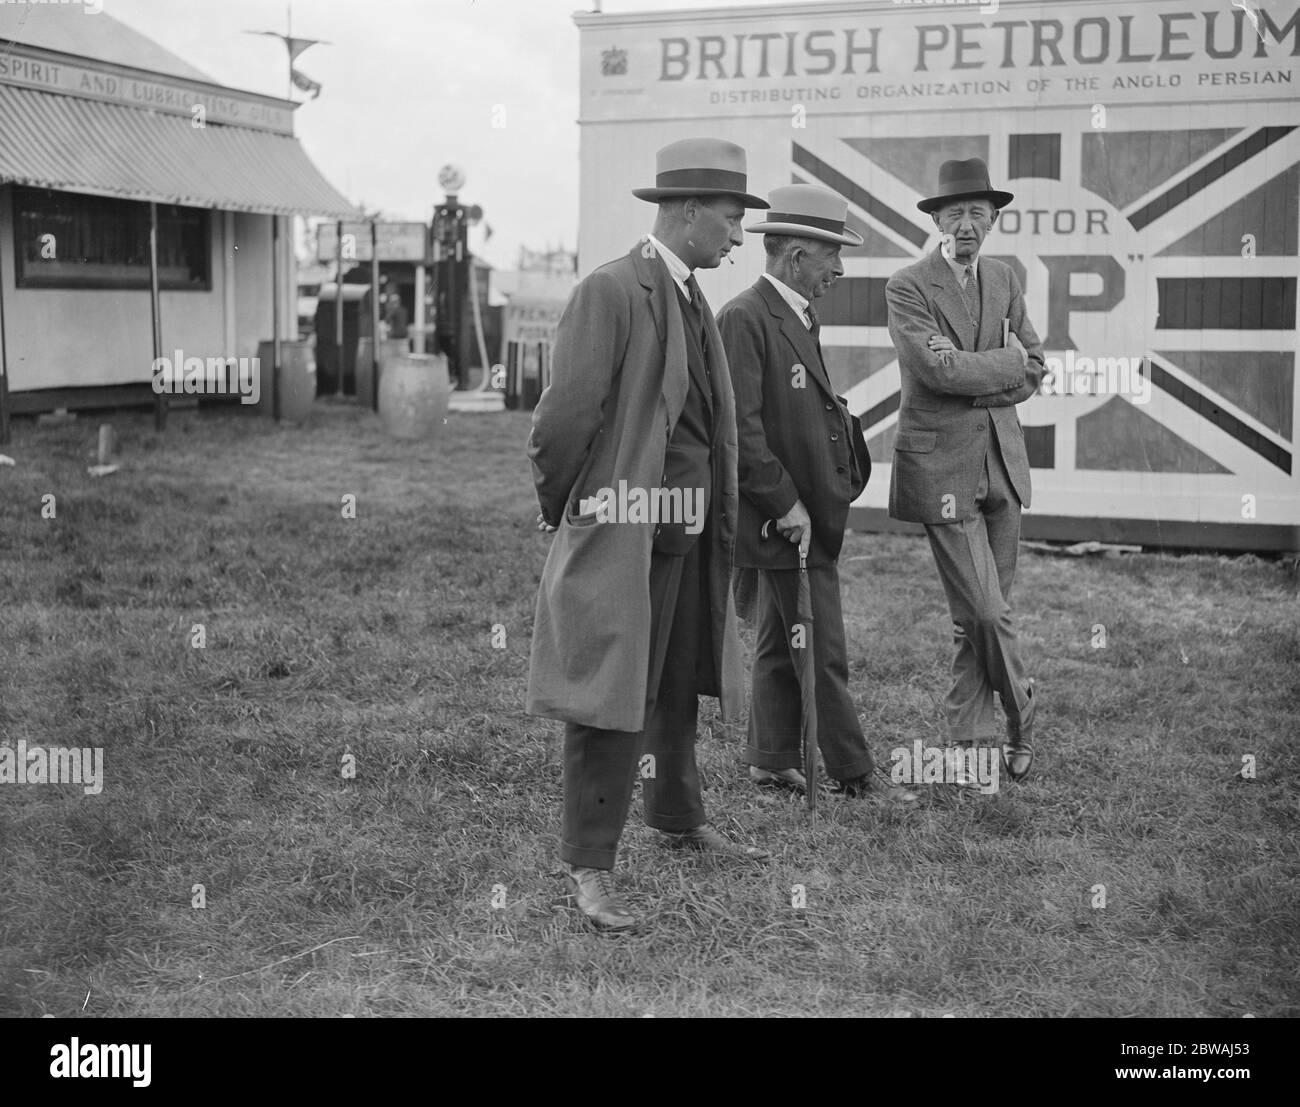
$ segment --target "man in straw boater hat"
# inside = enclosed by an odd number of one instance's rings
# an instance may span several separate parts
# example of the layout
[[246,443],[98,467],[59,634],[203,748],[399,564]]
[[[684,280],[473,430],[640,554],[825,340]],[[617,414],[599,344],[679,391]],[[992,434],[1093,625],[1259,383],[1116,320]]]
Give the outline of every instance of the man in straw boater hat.
[[528,448],[541,509],[538,529],[556,530],[539,587],[531,654],[527,710],[565,721],[561,857],[574,903],[598,928],[626,929],[639,921],[613,887],[612,872],[636,777],[642,780],[645,821],[671,846],[757,862],[770,854],[732,841],[706,822],[695,755],[698,695],[718,696],[724,719],[737,716],[744,688],[740,648],[729,582],[737,512],[735,403],[720,336],[692,270],[716,267],[743,239],[740,226],[746,209],[768,205],[747,191],[745,150],[729,142],[703,138],[678,141],[658,151],[656,187],[633,190],[636,197],[659,205],[654,228],[627,253],[592,272],[574,289],[556,330],[552,380],[535,409]]
[[795,664],[798,572],[801,557],[806,558],[814,632],[812,639],[818,746],[834,788],[848,796],[886,797],[900,804],[916,800],[916,794],[885,784],[877,775],[848,686],[848,669],[838,567],[849,507],[865,488],[872,468],[859,421],[836,393],[822,355],[814,303],[843,273],[841,247],[862,245],[862,238],[846,226],[847,202],[837,194],[817,186],[798,184],[774,189],[764,220],[745,229],[765,236],[766,272],[720,310],[718,318],[736,397],[740,513],[734,557],[739,595],[747,591],[746,573],[756,572],[756,637],[746,757],[755,783],[804,790],[808,783],[800,772],[801,690]]
[[994,691],[999,695],[1006,718],[1005,769],[1013,781],[1024,779],[1033,763],[1036,700],[1017,643],[1008,600],[1016,568],[1021,509],[1030,505],[1030,472],[1021,425],[1014,407],[1036,393],[1044,368],[1041,342],[1028,318],[1019,281],[1009,265],[978,255],[983,241],[1012,195],[992,188],[983,159],[944,161],[937,193],[916,205],[933,219],[942,236],[940,246],[927,257],[893,274],[886,287],[889,331],[899,357],[901,400],[893,457],[889,509],[894,518],[924,524],[947,597],[955,634],[954,681],[945,702],[950,741],[956,746],[973,746],[992,721]]

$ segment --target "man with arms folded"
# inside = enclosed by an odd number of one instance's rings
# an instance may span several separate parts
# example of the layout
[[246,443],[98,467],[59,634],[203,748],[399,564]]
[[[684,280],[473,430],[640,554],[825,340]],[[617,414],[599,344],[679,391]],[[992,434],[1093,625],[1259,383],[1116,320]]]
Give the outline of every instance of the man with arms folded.
[[891,479],[889,511],[894,518],[924,524],[949,604],[956,644],[952,685],[945,702],[950,741],[959,746],[974,745],[993,718],[993,693],[998,692],[1006,717],[1005,769],[1013,781],[1023,780],[1032,766],[1036,700],[1018,648],[1008,600],[1016,568],[1021,509],[1030,507],[1030,473],[1022,429],[1014,407],[1036,393],[1044,371],[1042,346],[1029,320],[1018,278],[1007,264],[979,257],[981,245],[1012,195],[992,188],[983,159],[944,162],[936,194],[917,203],[920,210],[931,215],[943,238],[931,255],[895,273],[886,287],[890,335],[899,356],[901,400]]

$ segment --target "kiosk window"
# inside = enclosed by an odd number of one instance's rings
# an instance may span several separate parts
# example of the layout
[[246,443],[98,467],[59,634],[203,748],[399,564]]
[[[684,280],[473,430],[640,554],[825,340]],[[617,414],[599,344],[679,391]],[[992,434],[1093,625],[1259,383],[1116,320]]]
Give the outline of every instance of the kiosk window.
[[[18,287],[145,289],[149,288],[149,208],[148,203],[42,189],[14,188],[15,266]],[[210,263],[211,214],[208,210],[158,204],[158,265],[161,290],[210,290]]]

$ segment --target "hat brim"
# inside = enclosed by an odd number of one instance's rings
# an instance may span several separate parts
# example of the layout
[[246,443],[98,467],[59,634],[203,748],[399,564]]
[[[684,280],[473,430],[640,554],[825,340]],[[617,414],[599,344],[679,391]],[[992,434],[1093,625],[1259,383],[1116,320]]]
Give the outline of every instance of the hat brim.
[[637,198],[648,202],[657,203],[663,200],[699,196],[703,197],[724,196],[736,199],[747,208],[758,209],[769,209],[771,204],[756,196],[725,189],[689,187],[669,187],[667,188],[641,188],[632,190],[632,194]]
[[761,222],[744,228],[747,232],[754,233],[785,235],[804,238],[809,238],[854,247],[864,245],[864,239],[854,231],[848,228],[841,234],[797,223],[779,222]]
[[930,214],[946,204],[962,199],[987,198],[992,201],[996,209],[1002,209],[1014,199],[1014,195],[1008,192],[996,190],[980,190],[972,192],[962,192],[943,196],[926,198],[917,203],[918,210]]

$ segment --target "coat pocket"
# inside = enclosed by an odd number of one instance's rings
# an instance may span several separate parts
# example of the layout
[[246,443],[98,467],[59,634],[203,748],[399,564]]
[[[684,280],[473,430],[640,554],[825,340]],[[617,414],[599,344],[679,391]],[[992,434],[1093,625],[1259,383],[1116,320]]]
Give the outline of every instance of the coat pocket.
[[937,440],[937,432],[901,431],[896,436],[894,446],[895,450],[910,453],[928,453],[933,451]]
[[583,529],[596,526],[607,521],[612,517],[608,506],[603,510],[589,511],[585,513],[579,514],[570,506],[566,512],[565,521],[570,528]]

